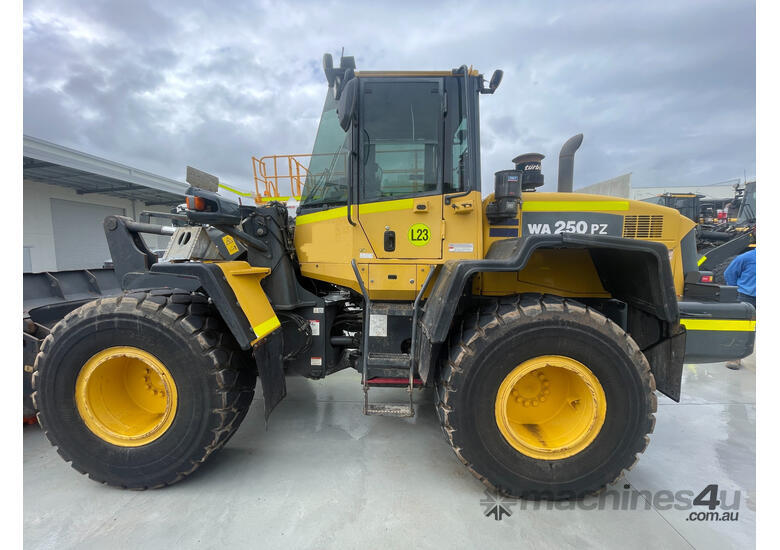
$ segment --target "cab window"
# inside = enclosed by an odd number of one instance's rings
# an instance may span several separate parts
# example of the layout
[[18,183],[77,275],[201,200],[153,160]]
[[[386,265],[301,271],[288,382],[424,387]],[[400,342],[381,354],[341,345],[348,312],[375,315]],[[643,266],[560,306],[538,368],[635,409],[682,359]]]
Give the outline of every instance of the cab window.
[[360,127],[360,148],[361,202],[375,201],[415,195],[435,194],[440,192],[442,175],[442,154],[441,145],[443,128],[441,83],[437,80],[379,81],[365,80],[362,84]]
[[347,133],[340,127],[336,111],[336,103],[332,93],[332,89],[328,89],[326,98],[306,176],[304,187],[302,193],[301,207],[322,207],[343,205],[347,204],[348,190],[348,155],[351,143],[351,129]]

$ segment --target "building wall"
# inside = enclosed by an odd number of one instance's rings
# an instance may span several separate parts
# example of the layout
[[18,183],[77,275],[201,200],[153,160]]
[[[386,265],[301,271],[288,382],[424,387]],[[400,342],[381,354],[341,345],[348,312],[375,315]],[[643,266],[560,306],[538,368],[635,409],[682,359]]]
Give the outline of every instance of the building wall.
[[[163,207],[146,207],[143,202],[99,194],[78,195],[73,189],[25,180],[23,188],[23,236],[24,270],[35,272],[58,270],[52,210],[52,199],[66,200],[84,204],[123,209],[126,215],[137,220],[140,212],[146,210],[166,212],[170,209]],[[103,226],[91,218],[86,224],[73,222],[71,227],[65,227],[63,231],[72,232],[68,239],[57,239],[61,242],[72,242],[75,238],[82,238],[87,242],[94,242],[95,238],[104,239]],[[166,239],[153,236],[146,243],[153,248],[162,248]],[[80,266],[80,268],[94,268],[98,265]]]
[[724,199],[733,198],[735,192],[733,184],[729,185],[673,186],[631,187],[631,174],[629,173],[582,188],[573,191],[581,193],[605,195],[640,200],[657,196],[666,193],[697,193],[711,199]]
[[623,175],[588,186],[574,190],[575,192],[582,193],[613,196],[616,197],[629,198],[631,187],[630,183],[631,173]]

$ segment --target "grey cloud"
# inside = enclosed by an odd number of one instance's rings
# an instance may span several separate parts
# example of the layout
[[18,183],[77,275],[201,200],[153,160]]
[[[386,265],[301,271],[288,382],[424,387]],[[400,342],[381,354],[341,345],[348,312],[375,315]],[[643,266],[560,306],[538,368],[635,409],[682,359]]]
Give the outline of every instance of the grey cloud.
[[252,186],[251,155],[310,152],[325,90],[320,61],[323,52],[339,53],[341,46],[365,69],[442,69],[471,63],[489,76],[494,67],[506,70],[499,93],[481,98],[483,181],[489,189],[494,171],[507,168],[515,155],[532,150],[547,154],[544,167],[549,190],[556,177],[558,148],[572,133],[585,132],[585,140],[576,160],[575,187],[632,171],[634,184],[706,184],[755,173],[755,6],[748,2],[547,2],[521,5],[513,2],[463,3],[458,10],[406,0],[389,3],[245,2],[227,7],[220,2],[91,2],[28,0],[24,6],[24,132],[179,179],[186,164],[196,165],[245,190]]

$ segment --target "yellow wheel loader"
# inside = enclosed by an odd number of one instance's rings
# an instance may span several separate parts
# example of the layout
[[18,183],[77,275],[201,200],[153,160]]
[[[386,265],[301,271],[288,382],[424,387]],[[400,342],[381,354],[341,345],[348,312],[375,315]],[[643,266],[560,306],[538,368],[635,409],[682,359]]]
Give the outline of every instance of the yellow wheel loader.
[[[142,233],[160,230],[121,216],[106,217],[104,226],[122,294],[89,302],[68,314],[43,341],[33,369],[33,400],[46,435],[72,467],[98,481],[127,488],[161,487],[181,480],[229,440],[245,416],[259,378],[267,417],[286,394],[286,375],[318,379],[346,368],[361,373],[365,415],[414,416],[413,389],[433,387],[443,434],[459,459],[481,481],[507,495],[538,499],[576,498],[597,491],[618,478],[647,446],[655,421],[657,390],[679,401],[683,362],[715,362],[748,356],[754,347],[755,310],[737,301],[735,288],[706,283],[698,269],[693,222],[670,208],[620,198],[572,193],[573,157],[583,138],[575,135],[561,150],[559,192],[540,192],[543,154],[523,154],[495,174],[494,193],[484,194],[480,177],[479,96],[495,93],[503,74],[498,70],[489,81],[467,66],[445,71],[366,72],[356,70],[354,58],[343,56],[338,68],[327,53],[322,64],[329,88],[309,165],[294,164],[303,195],[294,218],[275,197],[258,197],[255,205],[238,205],[217,194],[218,179],[195,170],[188,171],[187,207],[161,260],[144,245]],[[381,403],[385,387],[407,387],[410,401],[402,405]]]

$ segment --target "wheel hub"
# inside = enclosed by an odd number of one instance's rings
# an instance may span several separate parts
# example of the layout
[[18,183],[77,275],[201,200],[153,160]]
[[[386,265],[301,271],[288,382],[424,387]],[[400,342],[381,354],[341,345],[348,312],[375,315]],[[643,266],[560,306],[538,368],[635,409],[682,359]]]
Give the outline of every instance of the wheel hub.
[[105,441],[119,446],[132,447],[148,444],[163,435],[173,422],[177,406],[177,389],[170,372],[157,358],[144,350],[127,346],[120,346],[105,349],[92,356],[81,369],[76,382],[75,399],[79,413],[90,431]]
[[525,361],[510,372],[499,387],[495,403],[495,414],[498,427],[507,442],[518,451],[527,456],[547,460],[557,460],[579,453],[592,443],[600,431],[606,416],[606,398],[601,384],[592,372],[583,364],[569,357],[546,355]]

